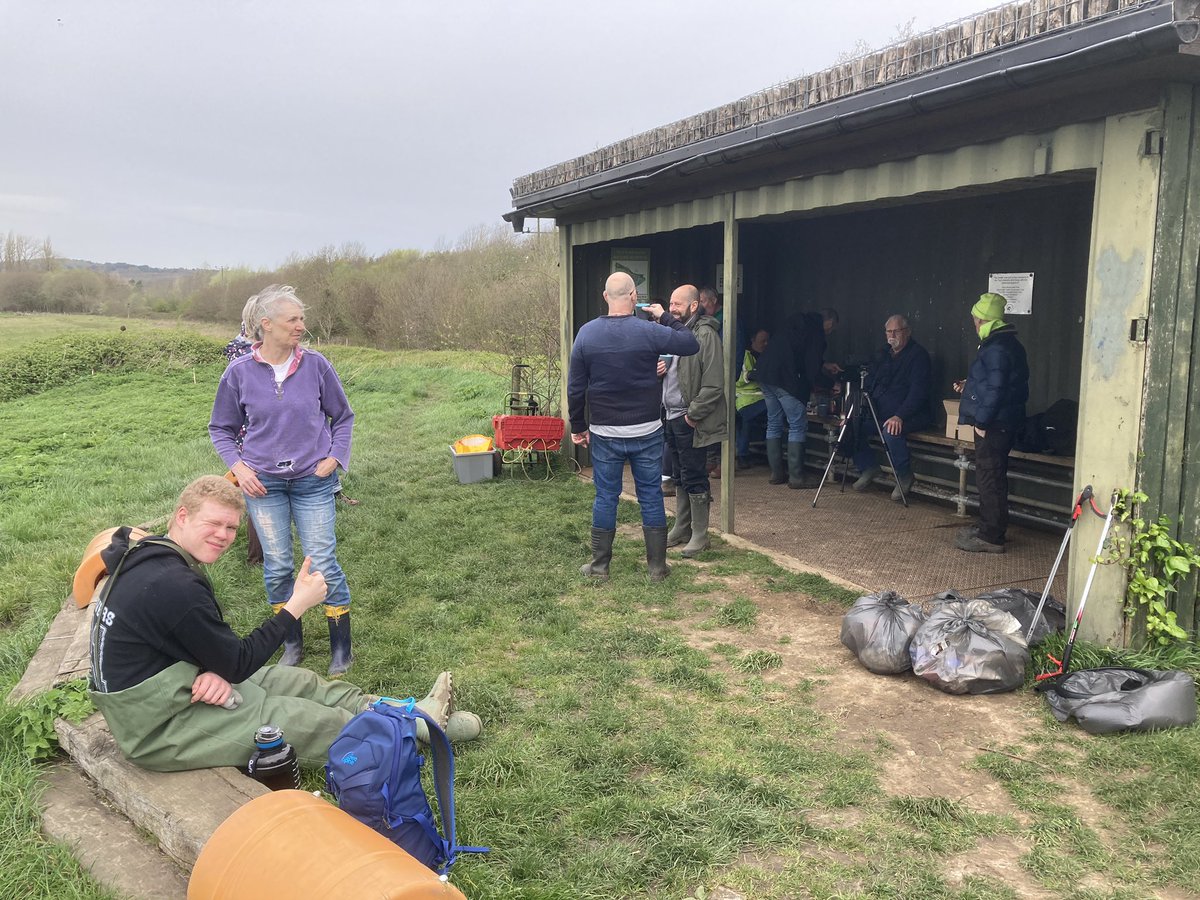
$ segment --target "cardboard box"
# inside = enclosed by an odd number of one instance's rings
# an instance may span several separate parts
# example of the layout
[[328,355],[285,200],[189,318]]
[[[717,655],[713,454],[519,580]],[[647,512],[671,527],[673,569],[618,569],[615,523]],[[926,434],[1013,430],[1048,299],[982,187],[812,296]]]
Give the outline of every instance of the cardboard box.
[[971,425],[958,425],[960,401],[956,400],[944,400],[943,403],[946,413],[945,437],[970,443],[974,442],[974,431]]

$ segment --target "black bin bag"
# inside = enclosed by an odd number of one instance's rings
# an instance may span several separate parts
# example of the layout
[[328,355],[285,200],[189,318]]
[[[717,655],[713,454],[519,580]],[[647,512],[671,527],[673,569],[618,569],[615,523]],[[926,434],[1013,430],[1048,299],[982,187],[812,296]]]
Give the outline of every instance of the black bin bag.
[[926,618],[920,608],[913,606],[893,591],[886,591],[879,594],[860,597],[843,618],[840,635],[841,643],[853,652],[865,668],[876,674],[896,674],[911,669],[909,646],[913,636]]
[[1059,722],[1067,722],[1072,716],[1083,730],[1093,734],[1104,734],[1125,731],[1143,731],[1191,725],[1198,719],[1195,680],[1186,673],[1178,671],[1160,671],[1115,667],[1101,667],[1075,671],[1059,678],[1043,689],[1052,713]]
[[[978,595],[976,599],[986,601],[990,604],[1011,614],[1020,622],[1022,634],[1030,635],[1029,629],[1041,598],[1041,594],[1018,588],[1001,588]],[[1029,645],[1038,645],[1051,633],[1060,633],[1065,629],[1066,617],[1065,607],[1051,595],[1047,595],[1047,600],[1037,624],[1029,638]]]
[[955,694],[985,694],[1011,691],[1023,685],[1029,654],[1019,621],[1009,613],[997,609],[985,600],[946,602],[936,606],[914,637],[910,649],[913,672],[943,691]]

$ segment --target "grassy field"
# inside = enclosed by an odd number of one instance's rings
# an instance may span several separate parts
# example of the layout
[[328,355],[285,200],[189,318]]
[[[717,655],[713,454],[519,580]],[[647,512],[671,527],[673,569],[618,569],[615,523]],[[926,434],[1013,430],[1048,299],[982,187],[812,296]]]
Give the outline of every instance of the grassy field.
[[[867,750],[840,742],[838,723],[820,709],[821,680],[767,681],[786,640],[761,629],[757,604],[720,586],[759,583],[796,603],[845,601],[844,593],[818,578],[792,575],[754,554],[717,544],[706,568],[682,563],[663,585],[646,582],[637,537],[621,533],[610,585],[582,584],[591,487],[564,472],[546,483],[513,476],[464,487],[454,480],[446,444],[461,435],[487,431],[508,390],[501,359],[466,353],[392,354],[338,347],[331,354],[358,415],[348,492],[364,502],[339,514],[339,553],[354,595],[356,662],[350,678],[370,691],[419,695],[441,669],[454,668],[462,705],[481,714],[488,730],[480,742],[462,747],[458,761],[459,839],[493,847],[487,856],[463,858],[453,880],[473,900],[501,898],[700,898],[721,884],[747,897],[1115,898],[1183,895],[1200,890],[1200,742],[1195,729],[1097,740],[1046,721],[1020,742],[980,752],[972,765],[1002,786],[1011,803],[996,812],[883,782],[891,748],[883,740]],[[0,697],[15,683],[66,593],[81,548],[102,527],[165,517],[180,486],[196,474],[223,471],[204,430],[221,366],[189,371],[107,373],[0,405],[0,633]],[[0,898],[106,897],[64,851],[41,838],[36,815],[37,773],[13,735],[16,711],[0,704]],[[246,567],[241,542],[210,571],[227,616],[240,632],[254,627],[265,615],[260,571]],[[1020,885],[991,873],[948,879],[946,861],[999,841],[1021,842]],[[739,633],[739,645],[697,646],[683,622],[702,620]],[[322,672],[329,652],[322,621],[306,621],[310,665]],[[64,319],[39,323],[30,337],[65,333],[74,325]],[[19,344],[0,318],[0,358]],[[1078,797],[1093,800],[1100,815],[1082,815]],[[622,523],[637,522],[636,510],[622,506]]]

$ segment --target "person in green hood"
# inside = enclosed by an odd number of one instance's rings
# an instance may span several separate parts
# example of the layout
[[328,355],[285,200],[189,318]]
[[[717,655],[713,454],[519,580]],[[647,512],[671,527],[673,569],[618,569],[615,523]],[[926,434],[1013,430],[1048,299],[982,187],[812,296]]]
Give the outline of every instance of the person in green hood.
[[971,309],[972,320],[980,341],[977,354],[965,381],[955,383],[954,388],[963,394],[959,412],[959,424],[973,426],[975,447],[976,479],[979,498],[979,525],[960,530],[954,545],[965,552],[1004,553],[1008,520],[1008,458],[1019,427],[1025,419],[1025,405],[1028,398],[1029,370],[1025,349],[1018,339],[1016,328],[1003,320],[1007,299],[997,293],[984,293]]

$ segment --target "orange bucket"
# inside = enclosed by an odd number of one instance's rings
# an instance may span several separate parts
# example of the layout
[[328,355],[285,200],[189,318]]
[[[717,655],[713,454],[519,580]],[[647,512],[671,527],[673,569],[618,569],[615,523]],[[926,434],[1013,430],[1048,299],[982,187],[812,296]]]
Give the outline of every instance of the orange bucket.
[[[72,596],[78,608],[84,608],[88,606],[99,583],[107,573],[107,569],[99,554],[109,546],[118,526],[99,532],[87,546],[73,579]],[[147,536],[148,532],[135,526],[131,531],[131,540],[135,541]]]
[[356,900],[367,897],[383,900],[466,900],[465,895],[392,842],[328,802],[304,791],[283,790],[256,797],[234,812],[215,831],[201,851],[192,872],[187,893],[188,900],[260,900],[265,897],[286,897],[301,900]]

